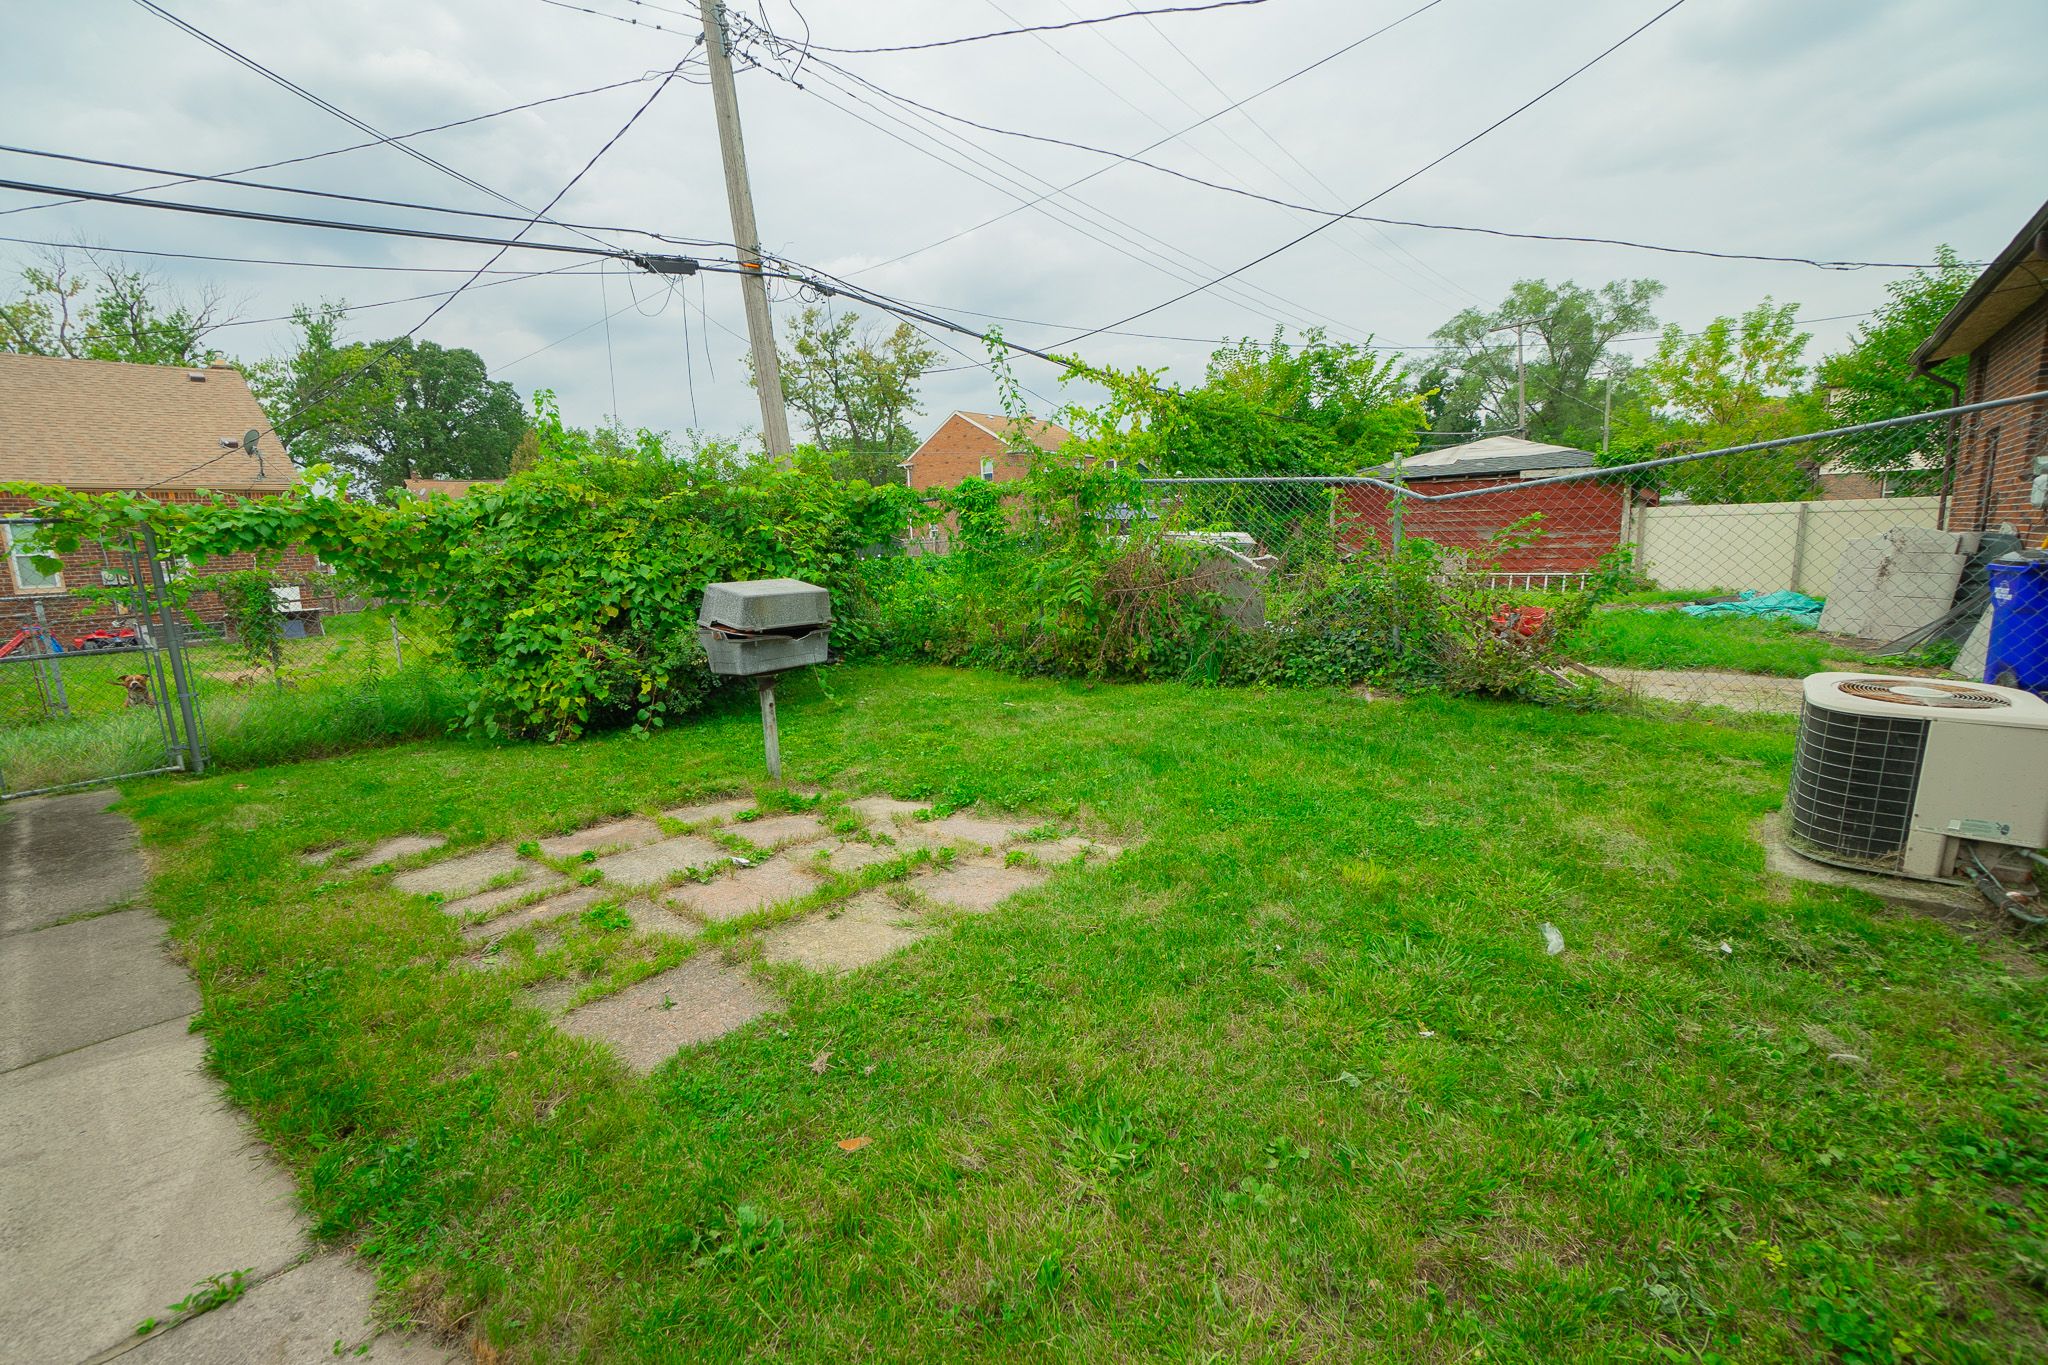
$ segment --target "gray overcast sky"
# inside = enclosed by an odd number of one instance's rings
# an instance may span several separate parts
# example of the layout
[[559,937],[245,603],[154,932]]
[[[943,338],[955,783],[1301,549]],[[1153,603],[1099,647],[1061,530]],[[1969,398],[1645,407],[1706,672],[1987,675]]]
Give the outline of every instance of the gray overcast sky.
[[[2037,77],[2048,17],[2041,0],[1985,0],[1966,6],[1845,0],[1692,0],[1582,77],[1373,207],[1386,216],[1777,254],[1921,262],[1941,240],[1980,260],[2008,241],[2048,191],[2048,85]],[[877,98],[814,66],[790,82],[758,69],[738,81],[764,246],[902,299],[1056,325],[1006,324],[1012,338],[1041,346],[1150,306],[1298,235],[1313,219],[1123,165],[1074,192],[894,262],[1001,212],[1103,165],[1101,157],[962,129],[891,123]],[[1362,201],[1478,131],[1663,9],[1665,0],[1444,0],[1388,33],[1148,156],[1187,172],[1333,208]],[[666,68],[691,46],[693,0],[574,0],[580,6],[679,29],[681,37],[534,0],[161,0],[168,9],[386,132],[400,132]],[[1740,263],[1347,223],[1132,327],[1176,338],[1223,338],[1319,321],[1354,339],[1413,345],[1462,306],[1495,303],[1517,278],[1666,280],[1660,317],[1692,326],[1774,295],[1814,318],[1868,312],[1897,272]],[[1262,5],[918,52],[831,59],[896,93],[979,120],[1132,152],[1417,8],[1425,0],[1274,0]],[[358,134],[126,0],[12,1],[0,15],[11,82],[4,142],[214,173],[361,141]],[[577,274],[470,291],[435,319],[424,336],[474,348],[519,388],[554,387],[571,420],[733,433],[756,424],[736,281],[704,276],[672,293],[647,276]],[[552,215],[717,240],[730,237],[708,88],[677,80]],[[0,235],[221,255],[468,271],[489,248],[351,236],[110,206],[73,205],[0,215]],[[418,139],[421,149],[524,205],[543,205],[653,88],[639,84]],[[748,0],[737,11],[840,48],[892,44],[1114,12],[1125,0],[809,0]],[[461,276],[161,261],[171,282],[215,281],[255,320],[322,297],[361,305],[452,286]],[[504,205],[386,147],[269,172],[284,182],[476,209]],[[1083,347],[1093,359],[1198,377],[1209,342],[1101,335]],[[425,216],[202,185],[162,196],[373,221],[418,222]],[[7,154],[8,178],[126,190],[150,178]],[[968,368],[928,380],[925,417],[997,402],[986,371]],[[432,300],[356,312],[352,336],[381,338],[417,324]],[[255,323],[216,334],[231,355],[254,359],[286,344],[287,328]],[[1039,395],[1059,396],[1049,366],[1020,358],[1018,377]],[[1855,327],[1845,319],[1813,322],[1816,356]],[[500,266],[553,267],[568,258],[512,253]],[[34,248],[0,241],[0,259],[27,260]]]

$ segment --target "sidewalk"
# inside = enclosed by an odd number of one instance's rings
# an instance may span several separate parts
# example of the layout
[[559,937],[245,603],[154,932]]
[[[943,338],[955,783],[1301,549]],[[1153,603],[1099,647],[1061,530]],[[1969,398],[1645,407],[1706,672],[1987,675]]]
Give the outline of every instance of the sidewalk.
[[[204,1044],[187,1029],[199,999],[186,973],[164,953],[162,923],[140,903],[147,880],[131,823],[106,809],[113,794],[95,791],[0,807],[0,1285],[0,1365],[73,1365],[119,1357],[124,1364],[292,1365],[345,1358],[402,1365],[450,1361],[449,1351],[398,1336],[378,1336],[371,1320],[373,1278],[342,1253],[314,1251],[303,1236],[290,1179],[248,1133],[204,1069]],[[249,1271],[253,1287],[228,1307],[138,1336],[136,1326],[186,1296],[199,1280],[237,1270]]]

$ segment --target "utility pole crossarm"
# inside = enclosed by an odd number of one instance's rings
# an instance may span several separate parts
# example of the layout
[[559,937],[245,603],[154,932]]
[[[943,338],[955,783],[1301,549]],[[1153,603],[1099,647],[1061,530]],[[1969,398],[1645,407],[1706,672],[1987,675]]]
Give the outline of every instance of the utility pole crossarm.
[[733,234],[742,268],[741,285],[757,391],[761,405],[764,444],[772,457],[785,457],[791,449],[774,332],[750,188],[733,77],[722,0],[699,0]]

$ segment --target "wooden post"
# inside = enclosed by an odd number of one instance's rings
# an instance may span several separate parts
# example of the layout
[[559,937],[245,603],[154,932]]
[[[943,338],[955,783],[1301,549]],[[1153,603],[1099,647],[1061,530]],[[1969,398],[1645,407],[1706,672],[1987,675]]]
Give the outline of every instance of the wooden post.
[[780,780],[781,767],[775,696],[775,677],[771,674],[757,678],[763,724],[767,773],[771,780]]

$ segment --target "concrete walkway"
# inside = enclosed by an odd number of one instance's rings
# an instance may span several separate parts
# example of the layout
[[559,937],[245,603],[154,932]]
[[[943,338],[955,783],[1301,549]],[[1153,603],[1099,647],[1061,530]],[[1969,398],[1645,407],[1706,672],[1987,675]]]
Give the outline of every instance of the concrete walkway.
[[[139,903],[147,880],[131,823],[107,809],[112,794],[99,792],[19,802],[0,809],[0,1286],[0,1365],[59,1365],[121,1358],[124,1364],[292,1365],[338,1358],[413,1365],[454,1359],[443,1349],[374,1331],[371,1276],[343,1254],[313,1251],[304,1238],[290,1179],[247,1132],[204,1069],[204,1042],[187,1030],[199,1001],[187,974],[164,952],[162,923]],[[136,1326],[184,1297],[204,1278],[247,1270],[255,1286],[232,1305],[138,1336]]]

